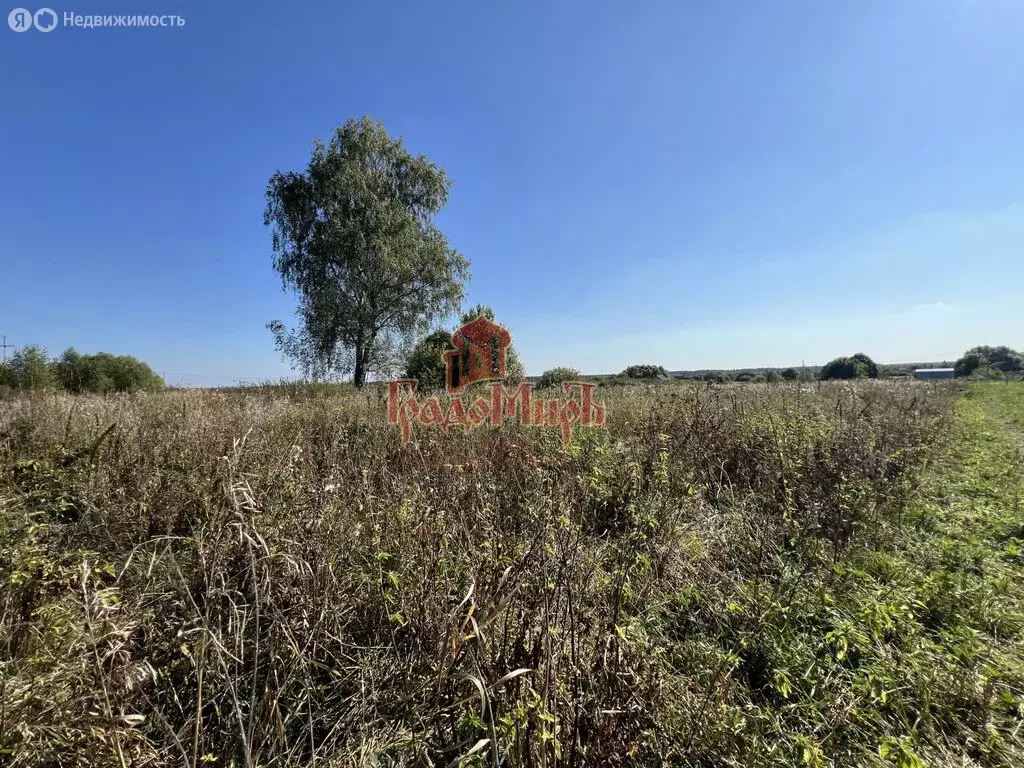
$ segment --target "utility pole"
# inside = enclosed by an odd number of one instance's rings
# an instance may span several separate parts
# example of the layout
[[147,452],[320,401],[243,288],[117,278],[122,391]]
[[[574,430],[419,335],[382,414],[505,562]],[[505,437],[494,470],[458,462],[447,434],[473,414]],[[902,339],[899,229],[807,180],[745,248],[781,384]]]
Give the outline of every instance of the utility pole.
[[3,362],[6,363],[6,352],[7,348],[13,348],[13,346],[6,343],[6,337],[5,335],[1,337],[2,339],[2,343],[0,343],[0,347],[2,347],[3,353]]

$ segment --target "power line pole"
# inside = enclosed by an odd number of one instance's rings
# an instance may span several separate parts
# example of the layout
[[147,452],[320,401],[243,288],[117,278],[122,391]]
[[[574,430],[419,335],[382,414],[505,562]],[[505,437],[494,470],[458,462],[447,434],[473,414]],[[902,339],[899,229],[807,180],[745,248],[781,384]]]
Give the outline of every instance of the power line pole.
[[6,342],[6,337],[5,335],[1,337],[2,339],[2,344],[0,344],[0,347],[2,347],[3,353],[3,362],[6,363],[6,352],[7,348],[13,348],[13,345],[8,345]]

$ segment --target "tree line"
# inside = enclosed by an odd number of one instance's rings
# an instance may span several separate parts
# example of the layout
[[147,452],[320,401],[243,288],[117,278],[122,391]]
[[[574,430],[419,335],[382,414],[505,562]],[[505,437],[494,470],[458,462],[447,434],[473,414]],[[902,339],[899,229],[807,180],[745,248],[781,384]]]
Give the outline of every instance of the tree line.
[[[348,119],[327,142],[317,140],[304,170],[275,172],[267,185],[264,224],[271,227],[273,264],[285,289],[297,297],[295,328],[275,319],[267,325],[281,354],[309,378],[326,379],[351,374],[355,386],[402,371],[429,390],[444,386],[443,352],[451,347],[451,333],[438,323],[459,313],[469,275],[470,261],[452,246],[433,220],[448,203],[452,183],[445,171],[423,155],[413,155],[399,138],[388,135],[383,123],[364,117]],[[1021,355],[1007,347],[975,347],[956,362],[956,375],[967,376],[979,370],[1021,370]],[[882,375],[879,366],[866,354],[858,353],[833,359],[816,373],[820,380],[873,379]],[[810,372],[788,368],[780,371],[744,372],[728,378],[738,381],[791,381],[812,379]],[[618,378],[625,380],[669,380],[672,375],[661,366],[641,364],[628,367]],[[581,376],[574,368],[563,366],[544,371],[537,381],[543,387]],[[509,378],[516,381],[526,374],[513,351],[509,356]],[[461,315],[463,324],[481,313],[494,320],[493,310],[480,305]],[[702,377],[725,381],[725,374],[709,373]]]
[[[400,371],[430,390],[444,385],[443,352],[451,346],[451,333],[437,324],[460,311],[471,262],[451,245],[433,220],[447,204],[452,183],[445,172],[423,155],[412,155],[399,138],[389,136],[382,123],[363,116],[341,125],[328,142],[316,140],[305,170],[274,172],[267,185],[264,224],[271,227],[272,262],[284,289],[297,297],[295,328],[275,319],[267,324],[280,353],[309,379],[328,379],[350,374],[355,385]],[[82,355],[69,348],[58,360],[49,360],[43,348],[30,346],[20,350],[0,368],[0,385],[21,388],[61,388],[73,392],[154,391],[164,387],[162,379],[135,357],[106,354]],[[1024,369],[1021,354],[1007,347],[973,347],[956,363],[956,375],[967,376],[980,369],[1008,371]],[[859,353],[829,361],[817,375],[821,380],[878,378],[880,368],[868,355]],[[673,377],[662,365],[640,364],[628,366],[618,377],[627,380],[667,380]],[[806,372],[791,369],[737,374],[733,381],[770,381],[808,379]],[[564,366],[545,370],[537,380],[542,387],[581,377],[578,370]],[[507,351],[508,379],[516,382],[526,375],[514,348]],[[463,324],[482,314],[494,321],[494,311],[484,304],[460,314]],[[723,374],[710,373],[703,378],[726,379]]]
[[961,377],[979,373],[984,369],[988,374],[994,371],[1005,373],[1024,371],[1024,353],[1016,351],[1006,346],[978,346],[967,351],[956,363],[954,369],[954,375]]
[[164,380],[145,363],[130,355],[115,355],[108,353],[82,354],[70,347],[58,358],[50,359],[45,348],[37,345],[27,345],[15,351],[9,359],[0,365],[0,387],[37,390],[62,390],[75,393],[150,392],[162,390],[165,386]]

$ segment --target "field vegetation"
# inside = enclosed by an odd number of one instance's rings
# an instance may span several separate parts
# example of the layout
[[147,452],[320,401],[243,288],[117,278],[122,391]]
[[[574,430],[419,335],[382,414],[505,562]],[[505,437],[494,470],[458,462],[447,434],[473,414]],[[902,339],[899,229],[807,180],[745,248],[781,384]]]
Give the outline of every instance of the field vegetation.
[[407,448],[386,420],[381,388],[307,387],[108,395],[20,394],[0,401],[0,752],[9,766],[689,765],[694,766],[1019,766],[1024,764],[1024,522],[1020,509],[1024,388],[1009,383],[903,382],[863,381],[772,384],[652,383],[603,389],[609,427],[579,431],[567,449],[556,432],[514,425],[471,432],[420,430]]

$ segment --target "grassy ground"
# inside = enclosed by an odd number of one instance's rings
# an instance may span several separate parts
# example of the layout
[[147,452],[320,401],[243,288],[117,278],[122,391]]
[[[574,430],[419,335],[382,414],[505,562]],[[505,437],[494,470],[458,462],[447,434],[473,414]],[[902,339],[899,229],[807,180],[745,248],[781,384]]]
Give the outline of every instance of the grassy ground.
[[403,449],[377,392],[185,392],[113,398],[54,396],[0,401],[0,645],[3,665],[0,747],[10,765],[363,766],[405,765],[1018,766],[1024,762],[1024,515],[1020,508],[1024,385],[983,383],[960,395],[950,384],[860,382],[854,385],[669,385],[607,388],[608,430],[579,433],[567,451],[557,435],[516,427],[444,435],[424,429]]

